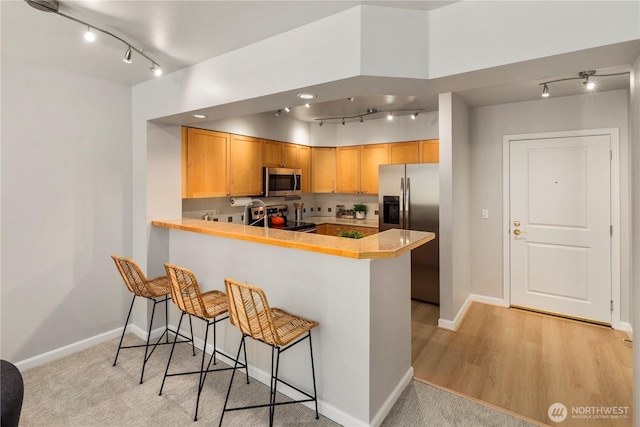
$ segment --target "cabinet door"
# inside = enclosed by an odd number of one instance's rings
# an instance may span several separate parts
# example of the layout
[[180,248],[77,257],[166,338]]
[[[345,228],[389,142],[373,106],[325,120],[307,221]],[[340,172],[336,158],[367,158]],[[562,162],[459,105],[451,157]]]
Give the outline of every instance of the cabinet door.
[[298,155],[299,146],[295,144],[287,143],[281,143],[281,151],[280,149],[281,156],[281,160],[280,160],[282,167],[291,168],[299,168]]
[[260,139],[232,134],[230,145],[230,192],[232,196],[253,196],[262,194],[262,142]]
[[332,224],[327,224],[327,230],[326,234],[329,235],[334,236],[338,236],[339,231],[345,227],[345,226],[338,225]]
[[268,167],[281,167],[281,147],[282,143],[278,141],[268,140],[262,140],[263,160],[263,166]]
[[439,163],[439,139],[434,139],[430,140],[420,140],[420,163]]
[[394,143],[390,144],[389,150],[389,163],[392,164],[415,163],[419,163],[419,141],[412,141],[410,142],[404,142]]
[[316,234],[328,235],[327,227],[327,224],[321,224],[316,226]]
[[302,170],[302,180],[301,191],[304,193],[309,193],[311,190],[311,149],[307,146],[299,145],[297,150],[298,154],[298,163],[297,167]]
[[184,170],[182,175],[187,179],[183,186],[184,190],[183,197],[188,198],[223,197],[229,195],[228,183],[229,158],[228,154],[230,138],[230,134],[198,129],[189,128],[183,134],[183,138],[186,133],[186,141],[183,145],[183,156],[186,156],[186,162],[183,157]]
[[366,145],[362,146],[361,177],[361,193],[372,194],[377,194],[379,178],[378,166],[380,165],[389,163],[389,144],[375,144],[371,145]]
[[311,167],[312,180],[311,184],[313,193],[331,193],[335,192],[335,171],[336,149],[332,147],[311,147],[311,153],[312,169]]
[[347,147],[340,147],[336,148],[336,192],[341,193],[360,193],[361,161],[361,146],[349,146]]

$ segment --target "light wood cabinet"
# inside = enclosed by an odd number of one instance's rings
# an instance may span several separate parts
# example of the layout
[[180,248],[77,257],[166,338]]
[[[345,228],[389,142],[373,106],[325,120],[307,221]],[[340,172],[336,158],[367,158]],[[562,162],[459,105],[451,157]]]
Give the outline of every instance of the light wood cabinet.
[[299,161],[299,145],[290,143],[286,143],[282,142],[281,145],[281,163],[282,167],[293,168],[300,168]]
[[229,195],[228,179],[230,134],[191,128],[183,128],[182,135],[182,175],[183,179],[182,188],[182,198],[223,197]]
[[257,138],[243,136],[231,134],[230,153],[230,168],[229,172],[230,180],[230,185],[229,187],[231,196],[254,196],[262,193],[262,141]]
[[367,227],[352,225],[330,224],[321,224],[316,226],[316,233],[325,235],[338,236],[339,232],[342,230],[346,231],[353,230],[359,231],[361,233],[366,236],[367,236],[379,233],[377,228]]
[[298,149],[299,145],[291,143],[262,139],[263,159],[263,166],[268,167],[276,167],[297,168],[299,167],[298,156]]
[[439,139],[432,139],[430,140],[423,140],[419,141],[420,149],[420,163],[439,163]]
[[379,174],[379,165],[389,163],[389,144],[373,144],[362,146],[361,159],[361,183],[360,192],[367,194],[378,194]]
[[298,168],[302,169],[302,182],[301,191],[304,193],[309,193],[311,190],[311,148],[307,146],[297,145],[298,164]]
[[348,146],[346,147],[337,147],[335,152],[336,164],[336,192],[341,193],[360,193],[361,169],[361,158],[362,146]]
[[335,192],[336,162],[336,149],[332,147],[311,147],[311,192],[316,193],[331,193]]
[[389,144],[389,164],[418,163],[420,160],[419,151],[420,153],[420,146],[419,141],[411,141],[407,142],[398,142]]
[[377,194],[378,190],[378,165],[388,163],[388,154],[389,144],[373,144],[371,145],[366,145],[343,147],[336,147],[336,191],[340,193],[354,193]]

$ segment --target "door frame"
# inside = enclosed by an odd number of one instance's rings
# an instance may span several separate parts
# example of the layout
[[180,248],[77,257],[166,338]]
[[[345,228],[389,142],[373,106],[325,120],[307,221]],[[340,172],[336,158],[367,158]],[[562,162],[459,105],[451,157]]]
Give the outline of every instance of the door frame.
[[561,138],[606,135],[610,137],[611,145],[611,167],[610,174],[611,196],[610,211],[613,230],[611,241],[611,298],[613,302],[613,309],[611,315],[611,324],[614,329],[625,329],[620,320],[621,271],[620,234],[621,224],[620,213],[619,132],[619,128],[594,129],[550,132],[507,135],[503,136],[503,263],[503,292],[504,300],[507,306],[511,306],[510,261],[511,226],[510,221],[510,145],[512,141],[538,139]]

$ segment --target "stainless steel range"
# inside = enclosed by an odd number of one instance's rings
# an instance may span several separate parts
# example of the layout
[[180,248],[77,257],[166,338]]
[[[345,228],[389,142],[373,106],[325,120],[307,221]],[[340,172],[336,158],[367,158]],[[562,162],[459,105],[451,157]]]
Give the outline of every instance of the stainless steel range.
[[277,205],[250,207],[248,214],[249,215],[248,222],[251,225],[263,227],[265,215],[268,219],[268,228],[311,233],[316,233],[316,225],[312,223],[288,219],[289,211],[287,204],[279,204]]

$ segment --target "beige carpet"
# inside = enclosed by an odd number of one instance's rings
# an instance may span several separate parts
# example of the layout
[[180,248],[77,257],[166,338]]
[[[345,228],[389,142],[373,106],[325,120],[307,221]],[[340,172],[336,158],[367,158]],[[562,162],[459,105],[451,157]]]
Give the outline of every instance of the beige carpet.
[[[118,341],[113,340],[24,372],[25,391],[20,426],[157,426],[173,426],[218,425],[231,371],[208,374],[202,394],[197,425],[193,421],[198,380],[197,375],[167,378],[162,397],[158,395],[170,346],[159,346],[147,365],[144,384],[140,385],[139,379],[143,349],[122,350],[116,367],[112,366]],[[526,426],[531,425],[515,417],[417,381],[412,381],[385,420],[383,426]],[[276,409],[275,424],[281,426],[333,426],[338,425],[325,417],[315,420],[315,412],[300,404],[283,405]],[[230,404],[235,406],[268,401],[268,388],[254,379],[248,386],[240,375],[236,375]],[[226,413],[223,426],[251,426],[268,425],[268,408]],[[176,347],[171,370],[195,370],[199,368],[201,354],[198,350],[193,358],[189,344],[181,344]],[[143,342],[130,334],[125,338],[125,344],[136,344]]]

